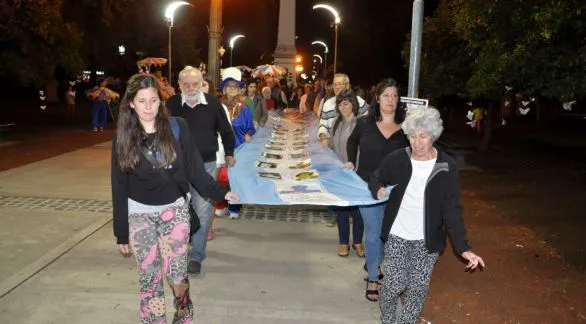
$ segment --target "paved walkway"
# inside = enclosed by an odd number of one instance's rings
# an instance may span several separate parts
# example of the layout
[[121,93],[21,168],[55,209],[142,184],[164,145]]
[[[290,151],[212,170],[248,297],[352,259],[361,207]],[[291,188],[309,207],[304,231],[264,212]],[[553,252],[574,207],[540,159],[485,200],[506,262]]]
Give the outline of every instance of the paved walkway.
[[[0,308],[0,323],[138,323],[138,292],[134,259],[125,259],[117,253],[112,236],[109,177],[110,146],[105,143],[0,173]],[[237,221],[217,220],[218,238],[208,244],[208,256],[201,275],[192,280],[192,293],[197,306],[195,323],[379,323],[377,304],[366,301],[363,296],[364,286],[362,267],[363,259],[353,256],[341,258],[336,255],[337,234],[335,229],[322,226],[323,210],[280,209],[273,213],[264,208],[250,209],[245,218]]]

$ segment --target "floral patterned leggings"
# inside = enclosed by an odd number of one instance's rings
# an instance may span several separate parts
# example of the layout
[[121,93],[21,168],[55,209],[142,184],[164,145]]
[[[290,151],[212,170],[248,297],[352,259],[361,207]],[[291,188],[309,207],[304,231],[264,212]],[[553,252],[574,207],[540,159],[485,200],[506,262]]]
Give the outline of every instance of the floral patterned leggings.
[[177,324],[192,323],[194,307],[189,294],[189,284],[187,270],[187,257],[190,228],[188,207],[184,199],[180,198],[172,204],[157,206],[144,205],[129,199],[129,240],[138,265],[140,293],[140,311],[141,323],[145,324],[158,323],[166,323],[166,308],[163,284],[163,274],[165,274],[175,297],[174,305],[176,310],[172,323]]

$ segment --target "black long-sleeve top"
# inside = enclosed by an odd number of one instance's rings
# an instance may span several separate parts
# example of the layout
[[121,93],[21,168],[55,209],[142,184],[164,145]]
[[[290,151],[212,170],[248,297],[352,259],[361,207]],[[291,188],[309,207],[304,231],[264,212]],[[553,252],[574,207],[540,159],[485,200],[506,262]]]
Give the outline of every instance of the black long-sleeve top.
[[[387,139],[383,135],[378,128],[374,119],[369,116],[363,116],[358,118],[356,126],[348,139],[347,146],[348,161],[356,165],[358,160],[358,166],[357,173],[364,181],[368,182],[370,176],[379,166],[384,157],[398,149],[409,146],[408,140],[402,129],[395,132]],[[361,151],[358,158],[358,150]]]
[[166,104],[172,116],[184,118],[187,122],[194,140],[200,152],[204,162],[212,162],[216,160],[216,152],[218,149],[218,144],[217,135],[220,134],[226,156],[233,156],[235,147],[235,140],[234,133],[222,106],[217,98],[208,94],[204,94],[207,104],[199,104],[192,108],[182,103],[182,99],[181,94],[177,94],[168,99]]
[[[128,174],[120,170],[116,148],[116,137],[113,138],[111,175],[113,210],[113,218],[114,234],[117,238],[117,244],[127,244],[129,235],[128,212],[128,198],[146,205],[163,205],[172,203],[182,196],[177,185],[161,172],[168,172],[180,185],[183,191],[187,193],[190,189],[190,183],[205,197],[218,201],[223,199],[227,192],[225,188],[217,184],[204,168],[204,163],[185,120],[177,118],[180,128],[179,142],[173,136],[172,141],[177,157],[170,167],[163,170],[154,168],[152,164],[141,154],[139,163],[136,169]],[[149,134],[151,138],[155,134]]]

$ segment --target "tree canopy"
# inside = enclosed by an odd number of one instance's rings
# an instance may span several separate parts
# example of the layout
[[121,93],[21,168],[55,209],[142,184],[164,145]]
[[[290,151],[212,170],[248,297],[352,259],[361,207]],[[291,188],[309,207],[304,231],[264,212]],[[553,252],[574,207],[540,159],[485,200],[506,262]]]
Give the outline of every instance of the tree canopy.
[[[0,2],[0,61],[0,78],[8,80],[17,85],[37,85],[53,77],[57,68],[72,78],[84,69],[98,69],[116,73],[124,64],[126,71],[136,71],[135,62],[142,56],[152,56],[167,57],[168,26],[163,16],[165,2],[159,1],[124,0],[5,0]],[[200,50],[196,44],[198,36],[206,33],[204,29],[207,21],[207,13],[203,10],[180,10],[176,13],[173,40],[174,66],[178,67],[187,64],[198,64]],[[119,58],[118,45],[126,46],[126,55]]]
[[[436,95],[451,94],[464,91],[475,97],[498,98],[505,86],[511,86],[526,94],[537,95],[564,100],[585,98],[586,86],[582,81],[586,71],[586,2],[579,0],[538,0],[534,1],[512,0],[453,0],[443,2],[433,16],[424,22],[421,84],[425,91]],[[408,59],[408,51],[404,51],[404,58]]]
[[37,0],[33,1],[13,0],[0,1],[0,48],[3,48],[0,52],[0,77],[12,80],[14,83],[23,85],[38,84],[53,76],[56,67],[62,67],[68,73],[73,75],[82,69],[83,63],[80,51],[82,40],[81,33],[74,24],[63,21],[61,14],[62,0]]

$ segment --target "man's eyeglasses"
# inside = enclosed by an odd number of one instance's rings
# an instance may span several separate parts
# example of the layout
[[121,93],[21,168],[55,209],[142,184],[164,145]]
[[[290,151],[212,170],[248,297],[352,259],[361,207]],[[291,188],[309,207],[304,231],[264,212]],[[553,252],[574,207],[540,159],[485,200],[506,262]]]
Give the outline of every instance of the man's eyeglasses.
[[181,88],[190,89],[197,89],[201,87],[202,86],[202,82],[198,82],[194,83],[180,83]]

